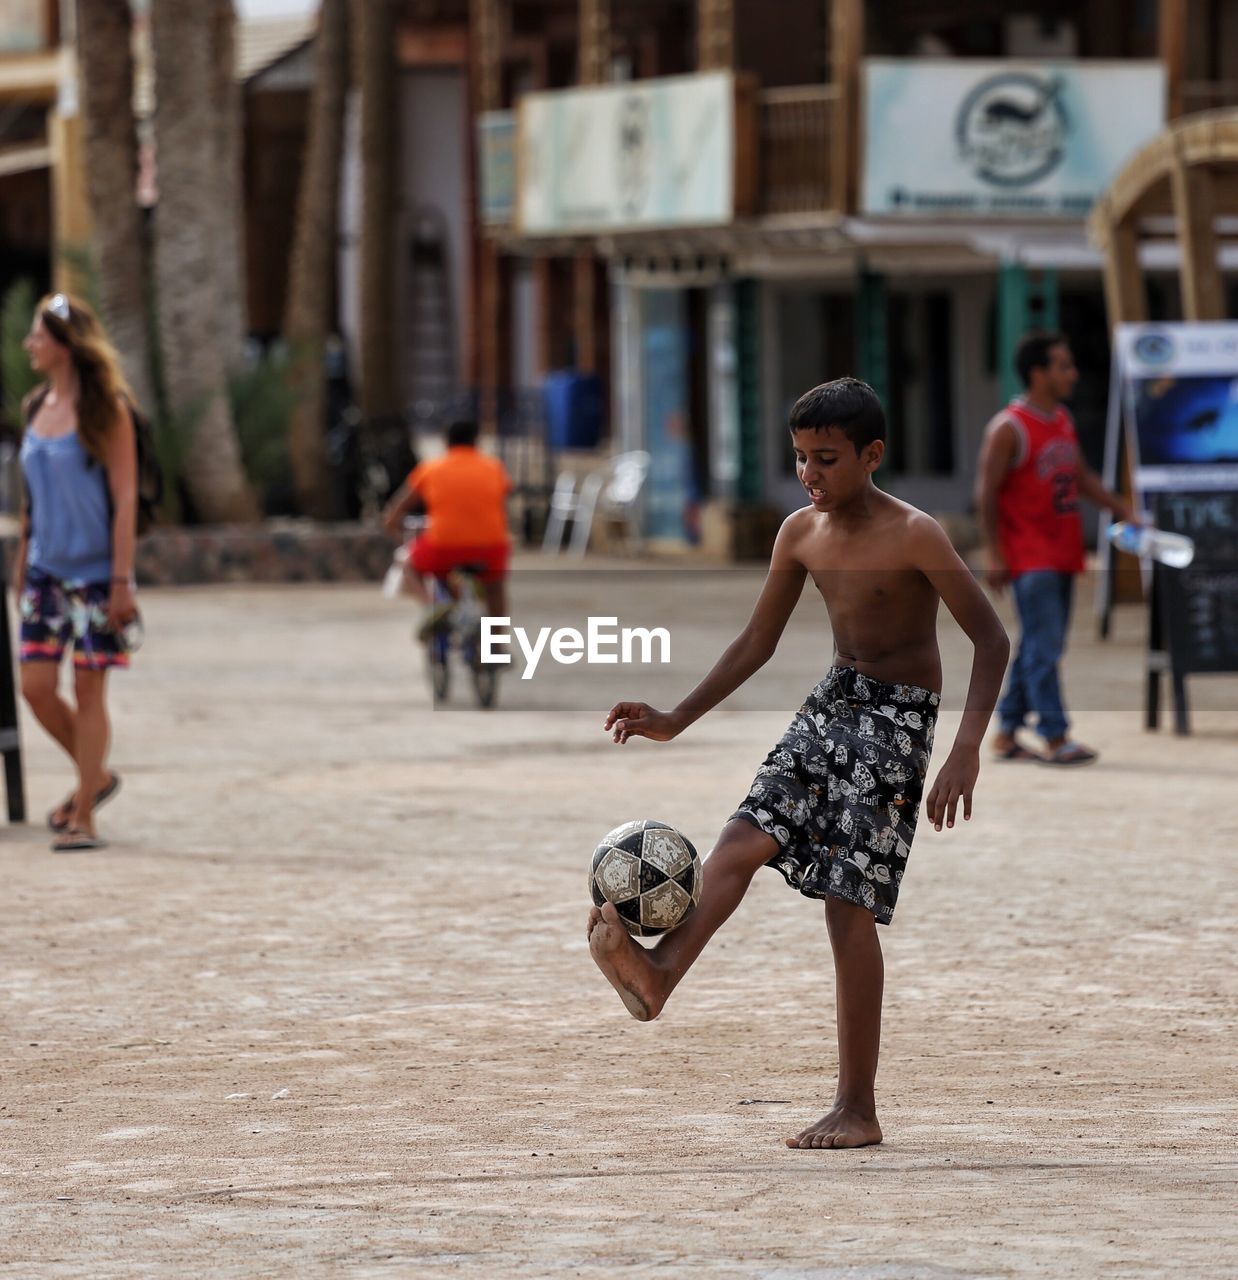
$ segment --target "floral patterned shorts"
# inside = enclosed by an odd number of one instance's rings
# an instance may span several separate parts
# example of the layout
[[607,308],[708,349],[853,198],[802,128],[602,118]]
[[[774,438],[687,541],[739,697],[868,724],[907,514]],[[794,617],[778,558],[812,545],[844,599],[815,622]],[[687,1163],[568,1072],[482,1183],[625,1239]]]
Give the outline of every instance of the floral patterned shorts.
[[97,671],[130,666],[130,659],[122,636],[107,625],[110,583],[67,583],[35,569],[29,569],[20,602],[21,633],[20,644],[20,662],[59,662],[72,643],[75,667]]
[[878,923],[890,923],[914,833],[930,756],[940,695],[921,687],[880,682],[846,667],[834,667],[810,693],[782,738],[765,759],[742,806],[732,816],[750,822],[778,842],[778,851],[768,862],[805,896],[841,898],[869,909]]

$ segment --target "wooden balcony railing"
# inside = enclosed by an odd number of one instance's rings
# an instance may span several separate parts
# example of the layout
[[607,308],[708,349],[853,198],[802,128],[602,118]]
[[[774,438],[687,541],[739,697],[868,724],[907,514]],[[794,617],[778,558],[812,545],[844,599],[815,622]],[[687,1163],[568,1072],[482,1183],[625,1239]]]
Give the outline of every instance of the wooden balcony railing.
[[834,208],[831,173],[831,137],[836,90],[829,85],[768,89],[759,94],[759,212],[766,215],[823,212]]
[[1197,112],[1238,106],[1238,80],[1208,81],[1188,81],[1183,82],[1181,86],[1182,105],[1184,114],[1192,114]]
[[[757,94],[757,172],[758,194],[755,212],[758,216],[824,213],[840,207],[833,193],[832,156],[836,90],[827,84],[767,89]],[[479,210],[484,225],[496,229],[512,225],[515,197],[515,114],[509,111],[481,113],[476,120]]]

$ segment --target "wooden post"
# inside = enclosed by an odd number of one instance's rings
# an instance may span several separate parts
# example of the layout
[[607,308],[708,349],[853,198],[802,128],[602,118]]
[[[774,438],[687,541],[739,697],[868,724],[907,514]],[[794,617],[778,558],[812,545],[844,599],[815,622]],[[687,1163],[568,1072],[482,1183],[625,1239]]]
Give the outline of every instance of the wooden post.
[[575,366],[582,373],[598,373],[600,360],[598,327],[596,321],[597,297],[597,280],[595,259],[591,252],[577,254],[574,260],[574,332]]
[[1180,153],[1171,172],[1171,182],[1180,251],[1180,280],[1184,319],[1191,321],[1210,321],[1224,319],[1225,307],[1218,261],[1215,220],[1214,175],[1205,165],[1188,166]]
[[1166,101],[1167,119],[1171,123],[1183,114],[1183,96],[1182,89],[1185,69],[1187,0],[1159,0],[1158,27],[1158,45],[1159,55],[1165,67],[1166,81]]
[[502,19],[499,0],[470,0],[471,70],[474,88],[474,109],[478,112],[498,110],[502,107],[502,75],[503,67],[502,44]]
[[696,6],[697,30],[697,71],[729,70],[735,67],[735,23],[734,0],[697,0]]
[[354,0],[351,11],[355,35],[353,46],[355,78],[360,87],[361,238],[360,255],[360,406],[365,417],[380,417],[400,412],[403,400],[396,354],[396,286],[399,138],[400,134],[399,85],[395,60],[396,3],[392,0]]
[[47,113],[47,131],[51,160],[51,180],[53,239],[52,275],[56,290],[81,294],[86,291],[81,258],[90,249],[92,222],[87,188],[83,125],[78,105],[78,64],[75,50],[76,34],[73,8],[65,8],[66,25],[52,22],[48,13],[47,35],[63,39],[57,105]]
[[536,322],[533,346],[535,368],[541,377],[552,371],[556,362],[553,338],[552,312],[556,299],[554,275],[551,259],[543,254],[533,257],[532,272],[536,303]]
[[[597,289],[596,267],[593,252],[577,253],[573,261],[573,341],[576,368],[585,373],[597,373],[599,364],[598,328],[596,323]],[[581,85],[600,85],[609,82],[611,57],[611,23],[610,0],[580,0],[578,77]]]
[[1122,222],[1108,225],[1103,249],[1105,253],[1104,284],[1107,313],[1111,329],[1120,323],[1139,323],[1147,320],[1146,292],[1138,259],[1138,236],[1134,217],[1130,216]]
[[[474,211],[475,224],[478,228],[475,286],[476,323],[474,336],[479,428],[488,435],[498,429],[498,400],[503,371],[504,306],[503,265],[497,243],[478,222]],[[470,0],[470,70],[475,114],[501,109],[503,100],[503,33],[500,0]],[[476,152],[476,136],[474,132],[471,144]]]
[[611,0],[580,0],[578,42],[578,80],[581,85],[598,85],[607,83],[610,79],[611,49]]
[[831,32],[831,79],[837,93],[834,103],[834,117],[830,153],[831,175],[831,208],[845,214],[854,210],[858,146],[860,138],[859,116],[860,98],[859,85],[864,44],[864,6],[861,0],[829,0]]
[[92,225],[87,191],[81,118],[79,114],[62,114],[59,109],[48,112],[48,134],[52,159],[51,165],[54,242],[53,280],[57,289],[78,294],[85,292],[86,281],[81,274],[80,255],[90,248]]
[[[1138,210],[1133,207],[1120,222],[1108,221],[1097,237],[1104,253],[1104,289],[1108,321],[1111,334],[1120,323],[1142,323],[1148,319],[1147,297],[1138,257]],[[1107,589],[1110,603],[1105,606],[1103,625],[1107,628],[1112,603],[1133,603],[1143,599],[1142,576],[1138,560],[1134,557],[1114,550],[1111,554],[1110,581]],[[1118,492],[1129,499],[1133,496],[1133,476],[1123,436],[1119,444]],[[1149,699],[1157,686],[1155,679],[1150,687]]]

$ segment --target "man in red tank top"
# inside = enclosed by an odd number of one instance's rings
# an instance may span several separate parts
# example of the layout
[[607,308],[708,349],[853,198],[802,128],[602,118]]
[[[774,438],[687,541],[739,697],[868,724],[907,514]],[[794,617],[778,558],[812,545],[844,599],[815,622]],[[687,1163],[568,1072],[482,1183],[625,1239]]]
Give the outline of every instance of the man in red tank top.
[[[988,555],[988,583],[998,592],[1010,583],[1021,623],[1020,643],[1009,672],[1006,691],[997,709],[1001,727],[994,746],[999,758],[1071,765],[1091,763],[1097,754],[1071,739],[1060,687],[1059,666],[1068,633],[1074,578],[1085,566],[1079,500],[1081,496],[1125,519],[1133,518],[1127,503],[1107,488],[1081,457],[1073,421],[1062,403],[1071,394],[1079,376],[1069,347],[1061,334],[1037,332],[1024,336],[1016,352],[1016,366],[1026,390],[995,416],[987,427],[979,463],[976,498]],[[1039,755],[1018,742],[1016,734],[1034,712],[1046,749]]]

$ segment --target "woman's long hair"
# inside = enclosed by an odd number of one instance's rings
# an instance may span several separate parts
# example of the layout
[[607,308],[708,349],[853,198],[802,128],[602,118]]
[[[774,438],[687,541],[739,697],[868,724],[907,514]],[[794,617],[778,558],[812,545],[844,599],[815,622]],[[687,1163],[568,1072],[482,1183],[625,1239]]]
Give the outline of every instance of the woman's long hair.
[[[77,431],[83,447],[90,456],[102,464],[106,462],[105,447],[108,434],[115,422],[118,401],[133,404],[133,395],[121,368],[118,357],[94,311],[85,303],[74,296],[49,294],[39,301],[37,311],[49,335],[69,352],[79,383],[79,395],[77,409]],[[63,318],[63,306],[58,307],[59,314],[48,309],[57,296],[67,299],[69,310],[68,320]]]

